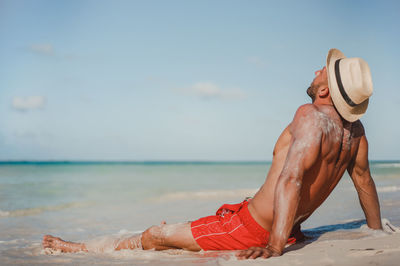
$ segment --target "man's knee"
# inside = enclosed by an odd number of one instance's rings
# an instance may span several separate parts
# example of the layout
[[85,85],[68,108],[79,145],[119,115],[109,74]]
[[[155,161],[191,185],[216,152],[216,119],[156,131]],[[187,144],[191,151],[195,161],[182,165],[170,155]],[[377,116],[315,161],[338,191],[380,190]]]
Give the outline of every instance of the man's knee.
[[148,250],[146,249],[151,249],[163,246],[164,238],[162,230],[162,226],[152,226],[143,232],[141,240],[143,249]]

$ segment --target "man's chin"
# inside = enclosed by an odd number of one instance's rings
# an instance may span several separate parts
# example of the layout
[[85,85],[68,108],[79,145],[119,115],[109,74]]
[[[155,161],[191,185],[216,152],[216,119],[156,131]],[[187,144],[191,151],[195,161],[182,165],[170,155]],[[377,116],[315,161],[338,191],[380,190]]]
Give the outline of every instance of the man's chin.
[[313,93],[313,88],[311,87],[309,87],[306,92],[307,92],[307,94],[311,99],[313,103],[315,100],[315,95]]

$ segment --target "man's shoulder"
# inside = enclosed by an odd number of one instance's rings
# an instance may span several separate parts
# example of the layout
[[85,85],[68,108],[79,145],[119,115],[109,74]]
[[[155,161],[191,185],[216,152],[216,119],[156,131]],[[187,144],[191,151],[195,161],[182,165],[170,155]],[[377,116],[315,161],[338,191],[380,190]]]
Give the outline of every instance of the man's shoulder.
[[359,120],[358,120],[352,123],[352,129],[353,137],[360,137],[365,135],[365,130],[363,125],[361,121]]
[[314,132],[315,130],[319,130],[321,129],[321,125],[322,124],[317,121],[321,118],[321,115],[323,115],[314,104],[304,104],[299,107],[296,112],[293,121],[292,121],[290,126],[291,130],[292,133],[296,131],[303,131]]
[[294,117],[294,121],[299,120],[303,120],[303,118],[309,117],[319,113],[319,111],[317,107],[313,104],[303,104],[305,105],[301,105],[297,110]]
[[364,131],[364,127],[361,121],[359,120],[357,120],[352,123],[353,127],[359,129],[363,129]]
[[314,104],[308,103],[310,104],[304,104],[298,107],[297,111],[295,112],[298,113],[306,113],[318,111],[318,109]]

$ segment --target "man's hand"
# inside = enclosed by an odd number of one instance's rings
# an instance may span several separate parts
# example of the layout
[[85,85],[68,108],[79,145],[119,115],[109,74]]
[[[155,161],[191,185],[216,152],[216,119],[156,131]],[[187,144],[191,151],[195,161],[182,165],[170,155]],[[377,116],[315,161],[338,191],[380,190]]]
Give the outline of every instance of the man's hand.
[[280,256],[281,254],[274,251],[268,247],[267,248],[257,247],[252,247],[246,250],[242,250],[236,253],[236,257],[240,260],[247,259],[255,259],[259,257],[261,257],[265,259],[270,257],[273,256]]

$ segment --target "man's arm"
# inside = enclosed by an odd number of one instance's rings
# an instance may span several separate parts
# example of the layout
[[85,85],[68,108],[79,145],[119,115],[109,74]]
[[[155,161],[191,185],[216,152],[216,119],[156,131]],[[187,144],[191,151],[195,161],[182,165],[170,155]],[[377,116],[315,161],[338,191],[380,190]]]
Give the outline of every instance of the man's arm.
[[364,212],[367,222],[368,226],[373,229],[382,229],[379,201],[376,189],[375,184],[371,176],[370,171],[368,157],[368,142],[364,134],[361,138],[358,150],[355,158],[352,164],[348,167],[348,172],[352,179],[358,194],[361,206]]
[[298,109],[293,121],[290,126],[292,137],[291,143],[283,169],[278,179],[275,190],[274,207],[274,215],[272,229],[267,247],[263,248],[253,247],[237,254],[239,258],[251,258],[277,256],[281,255],[286,244],[292,229],[299,202],[303,177],[305,172],[313,166],[320,154],[320,149],[322,137],[322,132],[316,120],[317,119],[315,107],[311,105],[304,105]]

